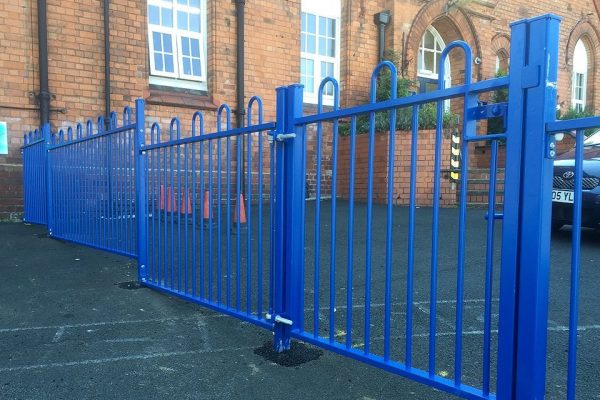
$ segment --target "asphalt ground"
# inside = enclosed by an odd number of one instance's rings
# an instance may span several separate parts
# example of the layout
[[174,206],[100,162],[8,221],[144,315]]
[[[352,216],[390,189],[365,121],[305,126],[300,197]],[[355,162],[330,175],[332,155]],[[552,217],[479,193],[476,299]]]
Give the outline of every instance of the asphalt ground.
[[[350,359],[312,346],[300,347],[286,359],[274,360],[268,350],[273,337],[268,331],[164,294],[129,283],[137,279],[134,260],[46,237],[44,227],[2,223],[0,227],[0,345],[0,398],[15,399],[149,398],[232,399],[276,398],[337,399],[449,399],[450,395]],[[464,308],[463,381],[477,387],[481,384],[486,222],[482,210],[472,209],[467,214],[467,245],[465,255],[465,299]],[[600,398],[600,384],[597,380],[600,364],[596,344],[600,338],[600,314],[596,292],[599,279],[600,235],[596,231],[583,231],[578,347],[578,398]],[[550,293],[547,399],[565,398],[570,256],[570,231],[568,227],[553,235]],[[437,297],[436,373],[453,377],[456,301],[457,209],[440,210],[440,242]],[[413,325],[413,358],[416,368],[427,368],[430,300],[431,209],[419,208],[416,217]],[[319,335],[328,336],[329,307],[330,203],[322,202],[320,226],[319,312],[314,314],[315,203],[307,203],[305,258],[305,330],[311,334],[315,314],[320,322]],[[385,207],[375,206],[371,286],[371,350],[377,354],[382,351],[383,299],[385,260]],[[355,348],[364,347],[364,270],[366,242],[364,205],[355,209],[353,303],[352,343]],[[347,241],[347,203],[338,202],[336,232],[335,316],[335,340],[345,341]],[[394,267],[392,275],[392,359],[404,358],[406,310],[406,270]],[[407,208],[393,207],[394,265],[406,265]],[[492,297],[492,329],[496,326],[498,274],[501,224],[496,225],[494,282]],[[492,357],[495,352],[495,335],[492,331]]]

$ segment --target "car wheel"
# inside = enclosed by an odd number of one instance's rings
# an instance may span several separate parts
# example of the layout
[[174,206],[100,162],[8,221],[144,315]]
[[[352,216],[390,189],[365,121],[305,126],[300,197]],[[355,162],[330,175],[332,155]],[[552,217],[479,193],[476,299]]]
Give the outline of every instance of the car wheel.
[[560,230],[564,225],[564,223],[559,221],[552,221],[551,226],[551,230],[554,232],[556,232]]

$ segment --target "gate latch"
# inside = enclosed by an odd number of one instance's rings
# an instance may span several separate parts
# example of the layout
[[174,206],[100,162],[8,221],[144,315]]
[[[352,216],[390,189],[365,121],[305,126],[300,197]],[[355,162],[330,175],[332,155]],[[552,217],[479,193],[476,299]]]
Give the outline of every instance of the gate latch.
[[289,134],[276,133],[272,131],[268,133],[268,140],[271,144],[274,140],[281,142],[282,142],[288,139],[292,139],[296,137],[296,133],[287,133]]
[[288,134],[277,134],[275,137],[276,140],[281,142],[286,140],[288,139],[292,139],[296,137],[296,134],[294,133],[290,133]]
[[268,313],[265,316],[267,320],[270,320],[274,322],[274,323],[278,323],[286,325],[291,326],[293,325],[293,321],[289,319],[282,317],[279,315],[272,315]]

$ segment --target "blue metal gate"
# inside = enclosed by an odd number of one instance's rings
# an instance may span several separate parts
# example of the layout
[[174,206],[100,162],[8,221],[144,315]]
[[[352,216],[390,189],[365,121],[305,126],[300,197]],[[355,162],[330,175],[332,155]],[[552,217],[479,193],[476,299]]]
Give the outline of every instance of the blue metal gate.
[[70,126],[65,133],[62,129],[49,137],[48,152],[48,221],[49,233],[53,237],[78,243],[132,257],[136,257],[138,252],[136,215],[135,208],[137,203],[135,186],[134,149],[134,132],[138,126],[143,126],[143,108],[139,112],[135,122],[131,122],[131,111],[129,107],[124,109],[122,125],[118,126],[117,114],[113,112],[110,117],[109,125],[106,130],[104,118],[99,117],[95,128],[91,120],[86,122],[85,133],[82,124],[77,125],[74,133]]
[[[581,207],[583,129],[600,126],[600,117],[555,122],[559,18],[548,15],[512,24],[511,76],[472,83],[472,53],[464,42],[452,42],[441,54],[439,76],[444,77],[444,61],[451,51],[461,52],[464,60],[464,83],[446,89],[441,78],[435,91],[396,99],[396,66],[384,61],[372,73],[370,103],[340,110],[338,82],[328,77],[320,85],[317,113],[303,114],[302,85],[277,88],[276,122],[263,122],[262,100],[254,96],[248,103],[246,128],[231,129],[229,106],[219,107],[215,132],[205,133],[202,113],[193,114],[189,134],[182,137],[180,119],[170,121],[168,140],[163,140],[158,123],[151,126],[147,143],[143,101],[137,100],[134,123],[127,108],[120,128],[112,115],[108,131],[99,118],[96,133],[89,121],[84,137],[82,127],[55,135],[30,134],[24,147],[25,221],[47,223],[52,236],[138,258],[140,281],[145,285],[206,306],[273,331],[275,350],[286,351],[295,338],[466,398],[483,399],[544,398],[545,380],[552,172],[555,148],[554,133],[576,130],[577,158],[576,163],[568,378],[568,399],[575,396],[580,211]],[[484,249],[481,266],[468,263],[467,189],[470,145],[487,141],[491,150]],[[445,102],[451,99],[460,105],[462,118],[460,183],[456,227],[440,226]],[[433,137],[431,216],[425,235],[417,233],[417,176],[421,167],[419,109],[430,103],[436,104],[437,123]],[[465,327],[470,300],[464,279],[471,274],[483,289],[481,345],[472,346]],[[376,175],[376,122],[383,114],[388,144],[384,206],[374,204],[374,189],[380,177]],[[400,235],[394,209],[394,175],[407,173],[406,229]],[[340,159],[340,125],[348,127],[349,156],[347,194],[339,191]],[[356,201],[357,171],[356,158],[361,149],[366,151],[366,205]],[[496,204],[499,143],[506,148],[504,205]],[[392,98],[377,102],[377,78],[386,68],[391,75]],[[480,135],[478,121],[503,116],[506,131]],[[508,104],[480,104],[480,95],[508,88]],[[315,171],[315,203],[306,202],[307,165]],[[359,120],[368,120],[368,146],[357,150]],[[453,246],[456,257],[441,270],[440,247]],[[405,140],[406,166],[395,161],[395,140]],[[453,281],[452,299],[440,295],[442,282]],[[442,305],[451,304],[452,321],[440,319]],[[408,118],[409,132],[398,132],[396,118]],[[326,110],[322,100],[325,92],[333,95],[333,106]],[[307,158],[309,143],[315,147],[314,163]],[[422,262],[422,242],[427,243],[427,262]],[[325,183],[324,163],[331,167]],[[493,284],[495,274],[499,276],[499,287]],[[452,329],[441,333],[441,323]],[[456,242],[447,232],[456,230]]]
[[22,148],[23,162],[24,196],[24,222],[30,223],[43,224],[47,224],[47,170],[46,139],[49,135],[50,128],[48,124],[38,129],[31,131],[24,135],[24,144]]

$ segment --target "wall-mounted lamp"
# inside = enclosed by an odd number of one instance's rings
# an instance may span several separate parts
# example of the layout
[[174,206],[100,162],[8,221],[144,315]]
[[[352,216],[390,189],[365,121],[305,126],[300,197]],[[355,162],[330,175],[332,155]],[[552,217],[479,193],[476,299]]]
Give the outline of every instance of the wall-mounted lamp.
[[389,23],[391,18],[391,14],[389,10],[387,10],[374,14],[374,20],[375,24],[379,26],[379,61],[382,61],[384,57],[385,39],[385,28]]

